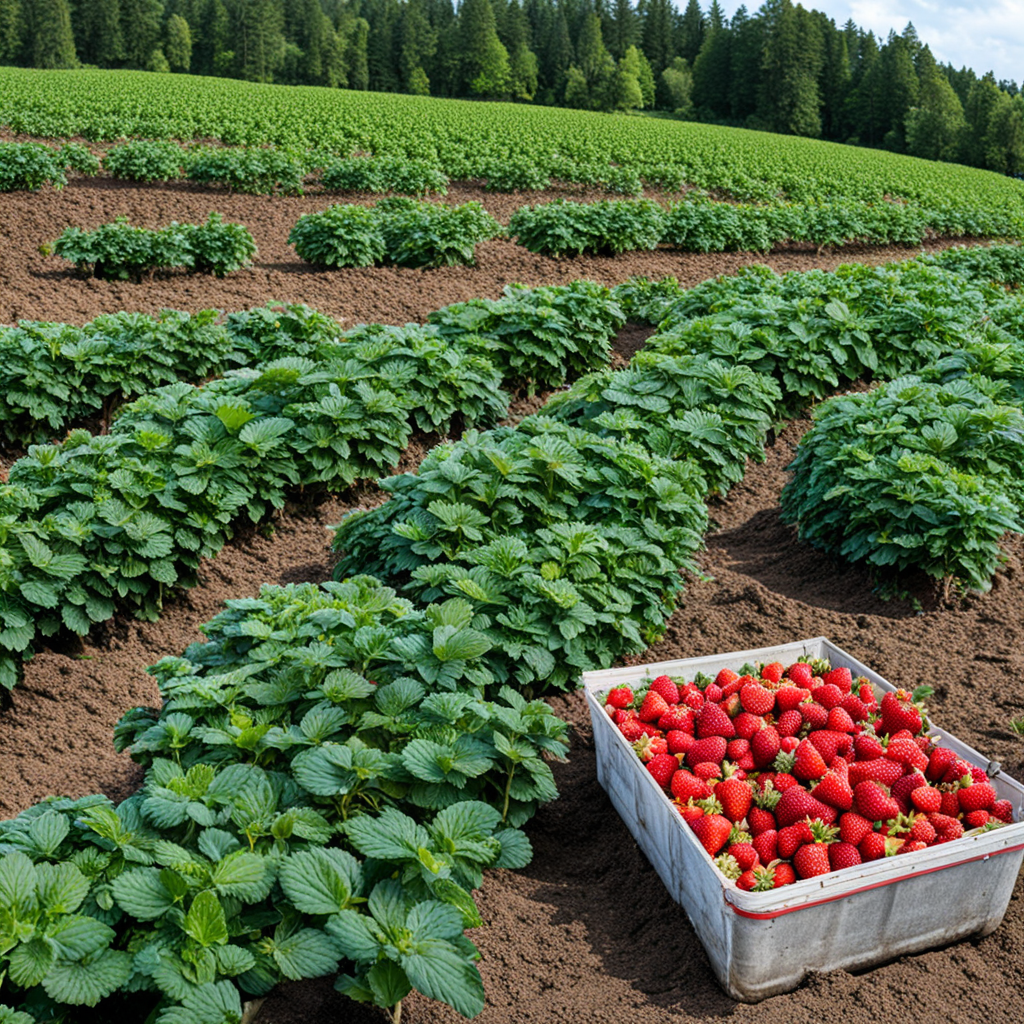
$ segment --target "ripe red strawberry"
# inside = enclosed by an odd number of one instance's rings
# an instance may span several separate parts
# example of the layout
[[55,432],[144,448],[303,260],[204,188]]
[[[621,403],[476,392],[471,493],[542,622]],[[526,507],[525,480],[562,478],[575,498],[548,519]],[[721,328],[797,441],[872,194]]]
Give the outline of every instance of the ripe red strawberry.
[[875,832],[869,832],[859,844],[858,849],[864,862],[872,861],[894,855],[901,845],[901,841]]
[[729,684],[736,681],[740,678],[736,672],[727,668],[723,668],[718,673],[714,681],[721,689]]
[[627,686],[620,686],[612,689],[608,694],[606,699],[606,703],[617,709],[623,709],[628,707],[632,704],[634,697],[633,691]]
[[779,713],[796,709],[810,697],[810,690],[804,687],[782,685],[775,693],[776,708]]
[[646,734],[638,719],[628,719],[619,726],[620,731],[626,740],[632,743],[638,740]]
[[850,811],[853,803],[853,791],[845,777],[841,776],[837,771],[828,770],[818,783],[811,791],[811,795],[817,799],[841,811]]
[[786,670],[785,675],[795,686],[803,688],[808,688],[813,674],[811,666],[804,662],[796,662]]
[[973,782],[978,783],[986,783],[990,781],[988,776],[984,770],[978,766],[974,765],[970,765],[970,772]]
[[785,885],[792,884],[798,879],[792,866],[788,863],[779,861],[774,866],[774,888],[779,888]]
[[887,786],[891,786],[899,778],[903,775],[903,769],[900,764],[883,757],[867,761],[859,761],[850,765],[849,774],[851,785],[856,786],[860,781],[871,780],[880,782]]
[[708,781],[721,779],[723,775],[722,765],[712,762],[702,762],[693,766],[693,774],[702,779]]
[[983,783],[975,783],[965,788],[960,789],[957,794],[961,811],[966,814],[974,811],[983,810],[987,811],[994,803],[996,799],[995,789],[987,782]]
[[733,722],[737,737],[749,740],[758,732],[763,730],[766,726],[765,720],[760,716],[744,711],[737,715]]
[[823,706],[815,702],[811,701],[802,703],[799,707],[803,720],[812,730],[820,729],[824,729],[827,724],[828,712]]
[[868,707],[855,695],[849,694],[844,697],[840,708],[846,712],[854,723],[862,722],[866,720],[868,715]]
[[1011,802],[1007,799],[1000,799],[995,802],[990,809],[990,813],[992,817],[1004,823],[1012,823],[1013,819],[1013,807]]
[[777,684],[781,679],[783,674],[784,668],[782,664],[778,662],[773,662],[764,666],[761,670],[761,677],[773,683]]
[[941,814],[954,818],[958,816],[960,812],[960,808],[958,794],[958,788],[950,788],[941,789],[941,804],[939,810]]
[[699,778],[690,772],[680,769],[673,774],[670,783],[670,788],[673,796],[679,801],[684,803],[691,799],[696,800],[704,799],[711,795],[713,791],[706,781]]
[[796,736],[783,736],[780,740],[780,750],[787,753],[794,753],[801,740]]
[[729,838],[732,828],[732,823],[726,818],[717,814],[707,814],[693,822],[691,826],[695,834],[708,853],[713,857],[718,854]]
[[765,831],[771,830],[775,829],[776,823],[775,817],[772,811],[762,807],[752,806],[748,812],[747,817],[748,824],[751,832],[755,837]]
[[854,809],[864,817],[872,821],[883,821],[896,818],[900,813],[899,805],[888,793],[887,789],[879,783],[873,780],[866,780],[854,785]]
[[728,716],[716,703],[705,703],[697,715],[696,732],[697,737],[701,739],[717,736],[729,739],[734,738],[736,734],[735,728],[732,721]]
[[906,804],[908,811],[910,806],[910,796],[914,790],[926,784],[923,776],[916,772],[911,772],[897,780],[890,788],[890,792],[894,799],[902,804]]
[[912,791],[910,795],[911,802],[916,809],[925,812],[939,812],[941,805],[941,793],[932,787],[927,785],[922,785]]
[[765,768],[772,765],[780,750],[780,735],[773,726],[767,726],[754,734],[750,740],[750,748],[756,767]]
[[659,693],[669,705],[674,705],[679,703],[680,699],[679,688],[675,681],[666,675],[661,675],[652,681],[650,685],[650,691]]
[[798,779],[809,781],[821,778],[827,770],[827,764],[816,747],[808,740],[803,740],[796,749],[793,773]]
[[753,843],[735,842],[728,846],[727,853],[735,859],[743,871],[748,871],[759,861],[759,854]]
[[652,690],[647,693],[644,699],[639,712],[639,717],[642,722],[655,722],[663,716],[668,710],[669,706],[662,695],[656,691]]
[[853,685],[852,675],[849,669],[845,667],[837,667],[823,674],[824,682],[828,685],[836,686],[842,693],[850,693]]
[[789,860],[801,846],[814,840],[810,824],[807,820],[802,820],[791,825],[779,829],[777,835],[777,847],[778,857]]
[[937,837],[937,833],[934,827],[924,814],[918,814],[913,817],[911,825],[906,834],[907,840],[920,841],[928,845],[934,842]]
[[962,784],[967,785],[972,781],[971,766],[968,762],[960,758],[957,758],[949,764],[942,780],[946,784]]
[[742,711],[742,704],[738,693],[734,693],[730,695],[723,695],[722,700],[718,702],[720,708],[727,714],[730,719],[735,719]]
[[703,707],[705,700],[703,694],[698,690],[694,689],[686,691],[682,696],[681,703],[694,710],[698,710]]
[[727,741],[724,737],[714,736],[696,740],[686,753],[686,762],[691,768],[700,763],[706,762],[721,763],[725,756],[727,748]]
[[927,848],[927,844],[919,840],[904,840],[896,854],[903,854],[917,852]]
[[840,706],[842,702],[844,694],[837,686],[825,683],[811,689],[811,697],[813,701],[819,704],[828,711]]
[[734,777],[721,780],[715,787],[715,795],[722,804],[724,816],[734,822],[740,821],[745,817],[752,804],[753,798],[753,790],[749,783]]
[[666,738],[669,753],[674,754],[685,754],[696,741],[692,735],[688,732],[680,730],[672,730],[667,733]]
[[651,737],[658,737],[662,736],[662,732],[657,727],[654,723],[639,722],[642,733]]
[[712,682],[706,686],[704,693],[705,703],[718,703],[722,698],[722,688]]
[[757,877],[753,869],[748,869],[742,873],[736,880],[736,887],[744,891],[753,891],[756,887],[758,883]]
[[737,679],[728,683],[721,687],[722,696],[722,700],[730,699],[734,696],[738,694],[743,684],[743,679]]
[[665,731],[676,730],[686,731],[693,735],[695,724],[694,712],[685,706],[676,704],[670,707],[668,711],[658,719],[657,724],[659,728]]
[[839,870],[861,864],[862,858],[857,846],[845,841],[840,841],[830,845],[828,849],[830,866],[832,870]]
[[927,770],[930,762],[928,756],[924,754],[913,739],[900,739],[892,738],[885,750],[885,756],[906,766],[921,771]]
[[979,828],[984,826],[990,821],[990,815],[987,810],[979,809],[970,811],[964,814],[964,823],[967,829]]
[[665,753],[654,755],[646,764],[647,770],[652,776],[663,788],[668,787],[673,776],[679,768],[679,763],[675,756]]
[[912,695],[903,689],[885,693],[880,703],[882,731],[891,735],[902,729],[907,729],[915,735],[921,731],[923,723],[920,711],[913,703]]
[[763,864],[768,864],[777,857],[777,848],[778,832],[773,828],[758,833],[753,836],[752,845]]
[[756,682],[752,682],[743,686],[739,693],[740,699],[744,710],[752,714],[762,716],[772,711],[775,705],[775,694]]
[[781,793],[792,787],[800,787],[800,784],[796,778],[787,772],[781,771],[776,771],[774,777],[774,784],[776,789]]
[[830,709],[827,720],[826,727],[829,731],[846,734],[854,732],[854,722],[849,713],[842,706],[837,706]]
[[739,761],[742,757],[750,752],[750,745],[747,739],[737,738],[728,741],[727,746],[726,757],[731,761],[735,762]]
[[885,748],[877,736],[869,733],[862,733],[854,738],[854,748],[857,760],[865,761],[883,758],[885,754]]
[[635,750],[641,761],[647,763],[657,755],[668,754],[667,741],[661,737],[652,737],[645,735],[633,744]]
[[930,813],[927,817],[935,829],[937,834],[936,844],[961,838],[963,834],[963,827],[960,821],[953,817],[938,813]]
[[942,780],[949,766],[958,757],[952,749],[936,746],[929,756],[929,765],[925,773],[929,781],[938,782]]
[[815,821],[811,826],[814,841],[803,845],[797,849],[793,857],[793,863],[798,875],[802,878],[813,877],[827,873],[831,870],[829,855],[829,845],[834,841],[836,830]]
[[839,820],[840,838],[843,842],[858,846],[865,836],[872,832],[874,823],[853,811],[842,814]]
[[835,759],[837,754],[848,748],[850,741],[846,734],[825,729],[811,731],[806,738],[817,749],[826,765],[830,763]]
[[834,810],[817,799],[800,787],[791,787],[783,792],[775,809],[776,820],[779,826],[786,827],[802,819],[807,818],[826,820],[835,816]]
[[776,728],[780,737],[793,737],[797,736],[804,724],[804,720],[799,710],[795,709],[785,710],[779,717],[776,724]]

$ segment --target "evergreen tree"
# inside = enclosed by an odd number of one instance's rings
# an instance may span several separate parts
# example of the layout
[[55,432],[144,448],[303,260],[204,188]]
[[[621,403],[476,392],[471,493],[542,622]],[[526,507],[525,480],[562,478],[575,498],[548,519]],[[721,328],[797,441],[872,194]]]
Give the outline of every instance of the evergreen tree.
[[21,58],[25,28],[25,19],[20,0],[0,0],[0,64],[13,64],[18,62]]
[[898,152],[905,151],[904,127],[907,114],[911,108],[917,104],[919,95],[919,83],[910,46],[905,38],[892,32],[881,52],[879,64],[882,84],[881,122],[884,129],[882,143],[885,148]]
[[647,0],[645,9],[642,15],[642,49],[649,62],[656,77],[660,74],[676,55],[673,43],[673,12],[670,0]]
[[637,14],[632,5],[631,0],[613,0],[610,15],[608,19],[607,48],[615,59],[621,59],[629,48],[637,43],[640,37],[640,28]]
[[93,64],[103,67],[117,66],[125,57],[121,24],[120,0],[85,0],[76,4],[72,11],[72,27],[79,59],[84,63]]
[[750,18],[745,7],[741,6],[734,14],[730,26],[731,38],[730,42],[729,89],[730,118],[734,122],[742,124],[755,115],[760,87],[760,65],[764,42],[764,24],[761,18]]
[[819,81],[819,89],[822,101],[822,137],[843,142],[850,133],[846,113],[852,78],[846,33],[837,29],[832,20],[822,13],[818,18],[825,41],[824,48],[825,59]]
[[881,68],[881,59],[876,40],[872,33],[865,33],[860,37],[858,47],[859,57],[854,75],[855,86],[850,94],[848,106],[848,120],[852,128],[851,142],[866,146],[880,146],[887,130],[885,119],[884,81]]
[[701,119],[706,121],[728,119],[731,113],[730,91],[731,59],[731,34],[726,27],[718,0],[713,0],[708,17],[708,25],[703,44],[693,64],[693,102]]
[[369,88],[375,91],[399,92],[403,86],[403,74],[399,62],[399,47],[401,16],[402,12],[397,0],[369,0],[363,9],[369,25],[367,56],[369,79]]
[[343,54],[343,58],[340,62],[346,73],[348,87],[357,90],[369,90],[368,48],[369,24],[366,19],[347,12],[340,21],[336,33],[339,49]]
[[989,165],[988,158],[990,120],[1000,100],[1000,92],[991,71],[972,85],[963,108],[966,121],[959,158],[961,162],[977,167],[985,167]]
[[191,33],[187,21],[178,14],[173,14],[168,20],[166,28],[166,39],[164,51],[170,70],[178,72],[186,72],[190,70],[192,45]]
[[926,45],[919,56],[920,82],[920,102],[908,114],[906,124],[907,149],[913,155],[934,160],[951,160],[956,158],[966,126],[962,105],[948,80],[936,64]]
[[159,0],[120,0],[120,15],[125,63],[129,68],[147,69],[154,51],[159,45],[162,26],[162,6]]
[[30,58],[32,67],[47,69],[72,68],[78,65],[71,23],[70,10],[67,0],[33,0],[27,11],[27,35],[30,41]]
[[429,79],[425,70],[437,50],[437,35],[430,23],[421,0],[408,0],[402,15],[400,30],[400,64],[406,90],[419,94],[429,94]]
[[497,35],[494,11],[490,0],[464,0],[459,13],[459,32],[462,67],[462,89],[465,93],[490,98],[502,97],[508,94],[511,84],[511,70],[507,51]]
[[226,6],[230,22],[230,31],[234,46],[234,73],[239,77],[250,81],[273,82],[275,72],[283,65],[285,54],[285,39],[283,33],[283,10],[280,0],[228,0]]
[[1014,97],[1004,91],[1000,91],[999,97],[991,113],[985,139],[985,150],[986,166],[995,171],[1008,174],[1019,174],[1024,172],[1024,97],[1018,92]]
[[680,25],[678,53],[687,60],[692,68],[703,44],[707,26],[698,0],[689,0],[681,19]]
[[531,34],[529,21],[518,0],[511,0],[505,11],[503,32],[499,32],[499,36],[509,55],[511,78],[511,94],[514,99],[529,101],[533,99],[538,87],[538,61],[529,44]]
[[767,34],[762,65],[762,77],[759,112],[775,132],[815,137],[821,134],[820,103],[817,81],[824,60],[822,35],[817,22],[812,15],[801,7],[794,7],[790,0],[770,0],[761,9],[767,25]]

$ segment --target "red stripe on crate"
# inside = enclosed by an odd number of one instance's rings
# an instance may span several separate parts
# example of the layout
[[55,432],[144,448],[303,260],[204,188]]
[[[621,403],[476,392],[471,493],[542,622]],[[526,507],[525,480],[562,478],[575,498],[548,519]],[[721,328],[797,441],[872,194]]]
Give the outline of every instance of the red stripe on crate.
[[947,864],[908,874],[851,890],[829,897],[770,912],[754,912],[741,909],[727,900],[726,901],[734,913],[747,918],[758,919],[773,919],[787,914],[836,901],[857,894],[895,883],[910,878],[917,877],[980,860],[984,860],[1005,853],[1018,851],[1024,849],[1024,842],[1015,846],[1001,849],[989,854],[984,854]]

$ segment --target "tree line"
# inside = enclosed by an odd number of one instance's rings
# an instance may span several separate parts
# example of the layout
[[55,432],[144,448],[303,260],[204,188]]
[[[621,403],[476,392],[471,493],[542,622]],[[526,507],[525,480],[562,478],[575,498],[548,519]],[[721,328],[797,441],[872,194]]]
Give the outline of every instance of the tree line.
[[0,63],[47,68],[94,66],[236,77],[249,80],[455,97],[511,100],[598,110],[662,109],[683,118],[857,144],[1012,173],[1024,173],[1024,99],[1016,83],[938,63],[911,25],[884,40],[848,21],[840,27],[825,14],[785,0],[768,0],[753,13],[741,6],[729,20],[716,0],[705,10],[694,0],[680,10],[667,0],[461,0],[457,8],[452,0],[0,0]]

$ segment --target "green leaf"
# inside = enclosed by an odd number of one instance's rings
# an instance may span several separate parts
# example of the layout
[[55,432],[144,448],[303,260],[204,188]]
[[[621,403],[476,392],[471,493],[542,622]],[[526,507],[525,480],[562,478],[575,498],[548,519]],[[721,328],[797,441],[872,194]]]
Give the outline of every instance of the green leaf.
[[353,910],[345,910],[330,918],[325,925],[327,932],[337,940],[342,956],[358,963],[371,963],[376,961],[381,950],[382,945],[366,916]]
[[132,973],[132,957],[127,953],[107,949],[96,956],[79,961],[58,963],[51,969],[42,983],[45,991],[55,1001],[72,1005],[94,1006],[127,982]]
[[36,866],[38,893],[39,899],[48,914],[70,914],[77,910],[89,892],[89,882],[77,867],[70,863],[65,862],[56,864],[41,863]]
[[137,868],[126,871],[113,880],[112,891],[115,899],[122,910],[141,921],[156,920],[174,906],[176,902],[161,880],[161,872],[155,868]]
[[184,927],[185,932],[203,947],[208,947],[225,944],[229,938],[224,909],[217,896],[213,892],[203,891],[196,896],[185,918]]
[[263,858],[255,853],[244,850],[239,850],[228,855],[215,866],[211,878],[211,883],[221,895],[237,897],[248,902],[256,902],[265,897],[270,889],[273,880],[268,877],[267,865]]
[[400,962],[414,988],[428,997],[447,1003],[465,1017],[473,1017],[480,1013],[484,1006],[484,994],[483,983],[478,970],[466,957],[448,942],[433,940],[416,943],[416,953],[400,956]]
[[45,813],[34,818],[29,827],[29,835],[39,853],[49,856],[54,853],[69,833],[70,826],[67,817],[54,811],[46,811]]
[[297,909],[310,914],[336,914],[348,907],[353,896],[358,894],[361,883],[360,863],[350,854],[340,849],[315,849],[294,854],[284,862],[279,873],[279,880],[287,898]]
[[278,943],[276,941],[272,953],[273,958],[284,976],[294,980],[319,977],[334,973],[337,969],[342,953],[337,943],[328,935],[321,931],[310,928],[305,928]]
[[61,917],[56,924],[48,930],[47,937],[53,944],[58,957],[69,960],[79,960],[98,953],[114,941],[116,934],[112,928],[91,917],[80,915]]
[[400,862],[416,855],[419,848],[430,844],[426,830],[413,819],[394,808],[386,808],[378,817],[366,815],[351,819],[343,827],[354,847],[366,856],[382,860],[392,860]]
[[371,967],[366,976],[366,981],[372,991],[375,1004],[387,1008],[393,1007],[408,995],[412,989],[412,985],[403,969],[396,963],[390,960],[383,960]]
[[35,869],[30,859],[20,851],[0,857],[0,908],[15,910],[28,906],[35,900],[36,876]]
[[180,1007],[172,1007],[164,1010],[157,1020],[157,1024],[241,1024],[242,1016],[241,997],[235,985],[227,981],[219,981],[192,988],[182,998]]
[[528,865],[532,859],[533,851],[529,839],[526,834],[518,829],[502,829],[494,834],[501,844],[501,852],[492,866],[497,868],[520,869]]
[[28,942],[24,942],[14,947],[8,958],[8,967],[11,980],[17,985],[23,988],[30,988],[40,984],[55,962],[54,950],[42,938],[36,938]]
[[461,935],[463,931],[462,916],[455,907],[447,903],[431,900],[416,904],[410,911],[406,919],[406,927],[410,930],[417,941],[431,939],[451,940]]

